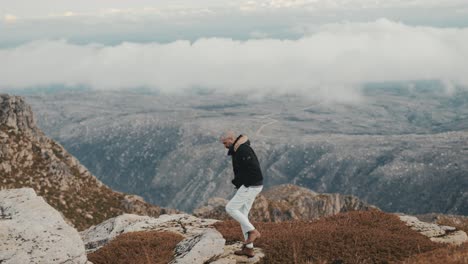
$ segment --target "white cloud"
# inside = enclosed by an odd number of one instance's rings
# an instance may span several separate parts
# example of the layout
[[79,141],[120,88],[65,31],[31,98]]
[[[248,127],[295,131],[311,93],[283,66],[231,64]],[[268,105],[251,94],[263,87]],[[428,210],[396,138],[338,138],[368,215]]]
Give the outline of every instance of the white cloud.
[[399,8],[425,9],[430,8],[453,8],[454,13],[458,9],[468,7],[467,0],[356,0],[240,0],[199,0],[195,1],[187,0],[135,0],[131,1],[123,0],[83,0],[79,1],[65,0],[43,0],[39,1],[21,0],[0,0],[0,6],[9,13],[13,13],[25,18],[35,18],[46,17],[52,14],[63,14],[67,12],[71,12],[75,14],[85,14],[88,16],[98,16],[104,13],[128,13],[129,11],[134,14],[147,12],[152,9],[164,12],[172,13],[174,9],[183,10],[186,12],[197,12],[197,10],[214,10],[215,13],[227,11],[231,12],[238,10],[253,12],[254,11],[263,11],[266,9],[287,10],[292,9],[303,10],[303,9],[321,12],[331,9],[344,9],[351,10],[371,8],[376,9]]
[[298,40],[286,40],[268,39],[241,41],[218,38],[201,39],[193,43],[186,41],[178,41],[167,44],[151,43],[147,44],[125,43],[116,46],[90,45],[76,45],[63,41],[36,41],[14,48],[0,50],[0,60],[2,71],[0,78],[0,88],[15,88],[54,84],[78,85],[83,84],[99,89],[113,89],[139,87],[143,86],[157,88],[166,92],[179,92],[192,87],[202,87],[230,93],[245,92],[264,94],[277,94],[292,93],[330,98],[346,98],[354,94],[353,88],[366,82],[412,80],[441,80],[447,83],[468,85],[468,29],[445,29],[425,27],[414,27],[382,19],[371,23],[330,24],[319,28],[313,33]]
[[240,9],[248,11],[258,10],[266,8],[279,9],[304,8],[311,10],[316,10],[318,11],[326,9],[351,9],[372,8],[376,9],[383,8],[438,8],[443,7],[466,6],[467,4],[466,0],[446,0],[442,1],[438,0],[248,0],[240,2]]

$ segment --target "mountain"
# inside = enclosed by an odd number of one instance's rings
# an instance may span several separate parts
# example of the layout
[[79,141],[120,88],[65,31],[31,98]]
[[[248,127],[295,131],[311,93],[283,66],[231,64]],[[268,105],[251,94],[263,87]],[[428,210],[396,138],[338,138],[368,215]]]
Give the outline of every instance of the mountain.
[[230,161],[218,139],[221,131],[229,128],[248,135],[259,158],[265,177],[265,189],[282,184],[293,184],[307,188],[319,193],[336,193],[352,195],[385,211],[411,214],[436,213],[468,215],[468,91],[455,89],[451,95],[443,91],[443,87],[430,82],[378,84],[365,88],[356,100],[347,102],[326,102],[295,96],[257,98],[241,95],[228,95],[215,93],[171,95],[156,93],[142,93],[127,91],[76,91],[25,95],[38,117],[38,124],[45,133],[62,144],[101,180],[115,190],[138,194],[149,202],[190,212],[202,205],[211,197],[231,198],[235,190],[230,182],[233,176]]
[[146,203],[141,197],[114,191],[104,184],[94,176],[73,156],[68,153],[60,144],[49,138],[37,127],[31,107],[25,102],[24,98],[0,93],[0,189],[9,189],[27,187],[34,189],[36,193],[44,198],[46,202],[62,213],[69,223],[79,229],[84,229],[110,218],[126,212],[146,215],[157,216],[164,213],[175,212],[174,210],[165,209]]
[[[312,220],[345,212],[363,210],[361,211],[375,210],[379,209],[360,200],[355,197],[349,195],[331,194],[319,194],[305,188],[289,184],[273,187],[257,196],[250,212],[250,217],[253,221],[272,222],[278,222],[294,220]],[[225,220],[229,220],[232,218],[226,214],[225,207],[228,201],[221,198],[211,198],[206,205],[194,210],[194,215],[198,217]]]

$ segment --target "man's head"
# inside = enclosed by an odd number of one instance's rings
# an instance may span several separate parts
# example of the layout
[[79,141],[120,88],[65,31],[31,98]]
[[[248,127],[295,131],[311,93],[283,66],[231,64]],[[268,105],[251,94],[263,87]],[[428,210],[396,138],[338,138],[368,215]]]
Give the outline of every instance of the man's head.
[[234,132],[232,131],[226,131],[228,132],[224,132],[222,136],[220,138],[220,142],[228,149],[232,146],[234,142],[236,137]]

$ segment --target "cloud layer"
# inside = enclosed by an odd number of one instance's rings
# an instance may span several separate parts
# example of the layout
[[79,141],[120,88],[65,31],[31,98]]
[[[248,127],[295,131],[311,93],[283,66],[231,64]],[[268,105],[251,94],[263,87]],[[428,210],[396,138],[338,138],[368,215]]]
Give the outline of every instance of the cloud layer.
[[447,29],[409,26],[383,19],[370,23],[344,23],[321,26],[298,40],[265,39],[242,41],[220,38],[200,39],[193,43],[186,41],[176,41],[168,44],[152,43],[124,43],[114,46],[106,46],[99,44],[77,45],[63,41],[36,41],[14,48],[0,50],[0,60],[2,71],[0,78],[0,88],[17,88],[63,84],[71,86],[85,85],[98,89],[115,89],[141,87],[155,88],[165,92],[179,92],[196,87],[231,93],[253,92],[259,94],[280,94],[291,93],[305,95],[319,95],[332,98],[338,96],[345,98],[355,93],[351,89],[368,82],[418,80],[441,80],[448,83],[468,86],[468,29]]
[[69,0],[43,0],[39,1],[21,0],[0,0],[0,48],[17,46],[34,40],[47,39],[51,40],[66,39],[71,43],[79,44],[100,43],[106,45],[116,45],[126,42],[148,43],[153,42],[172,42],[178,40],[196,40],[202,38],[218,37],[245,40],[256,38],[298,39],[303,37],[301,29],[319,26],[330,23],[355,22],[368,22],[383,18],[402,22],[406,24],[436,27],[468,27],[468,2],[464,0],[291,0],[164,0],[157,1],[149,0],[102,0],[98,1],[92,0],[73,1]]
[[193,9],[206,9],[215,10],[224,9],[250,11],[264,11],[267,9],[292,9],[296,8],[312,10],[339,9],[360,9],[371,8],[375,9],[388,8],[436,8],[447,7],[458,8],[463,6],[467,6],[466,0],[354,0],[199,0],[195,1],[185,0],[135,0],[131,1],[123,0],[82,0],[78,2],[71,0],[43,0],[39,1],[21,0],[9,1],[11,0],[0,0],[0,15],[4,15],[2,12],[10,13],[23,18],[33,18],[60,15],[69,12],[88,15],[102,15],[114,11],[134,13],[139,12],[147,13],[148,10],[169,11],[174,8],[187,11]]

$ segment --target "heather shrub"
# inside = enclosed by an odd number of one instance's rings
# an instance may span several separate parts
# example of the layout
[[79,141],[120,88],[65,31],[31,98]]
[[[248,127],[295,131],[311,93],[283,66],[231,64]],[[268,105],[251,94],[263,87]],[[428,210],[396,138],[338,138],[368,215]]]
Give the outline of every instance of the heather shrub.
[[171,261],[173,257],[175,247],[183,238],[183,236],[171,232],[149,231],[142,231],[136,232],[125,233],[115,238],[106,245],[93,253],[88,254],[88,260],[95,264],[126,264],[130,263],[147,264],[165,264]]
[[[401,261],[413,255],[433,250],[444,246],[432,242],[424,236],[410,229],[394,215],[377,211],[355,211],[328,217],[313,221],[290,221],[279,223],[272,223],[258,222],[254,224],[262,234],[261,238],[256,241],[256,245],[264,250],[266,254],[263,263],[279,264],[296,263],[388,263],[392,261]],[[238,222],[233,221],[218,222],[215,227],[222,233],[227,242],[242,241],[241,232]]]
[[411,257],[400,263],[405,264],[420,264],[433,263],[456,264],[464,264],[468,263],[468,243],[465,243],[459,246],[452,246],[436,249],[436,250],[420,254]]

